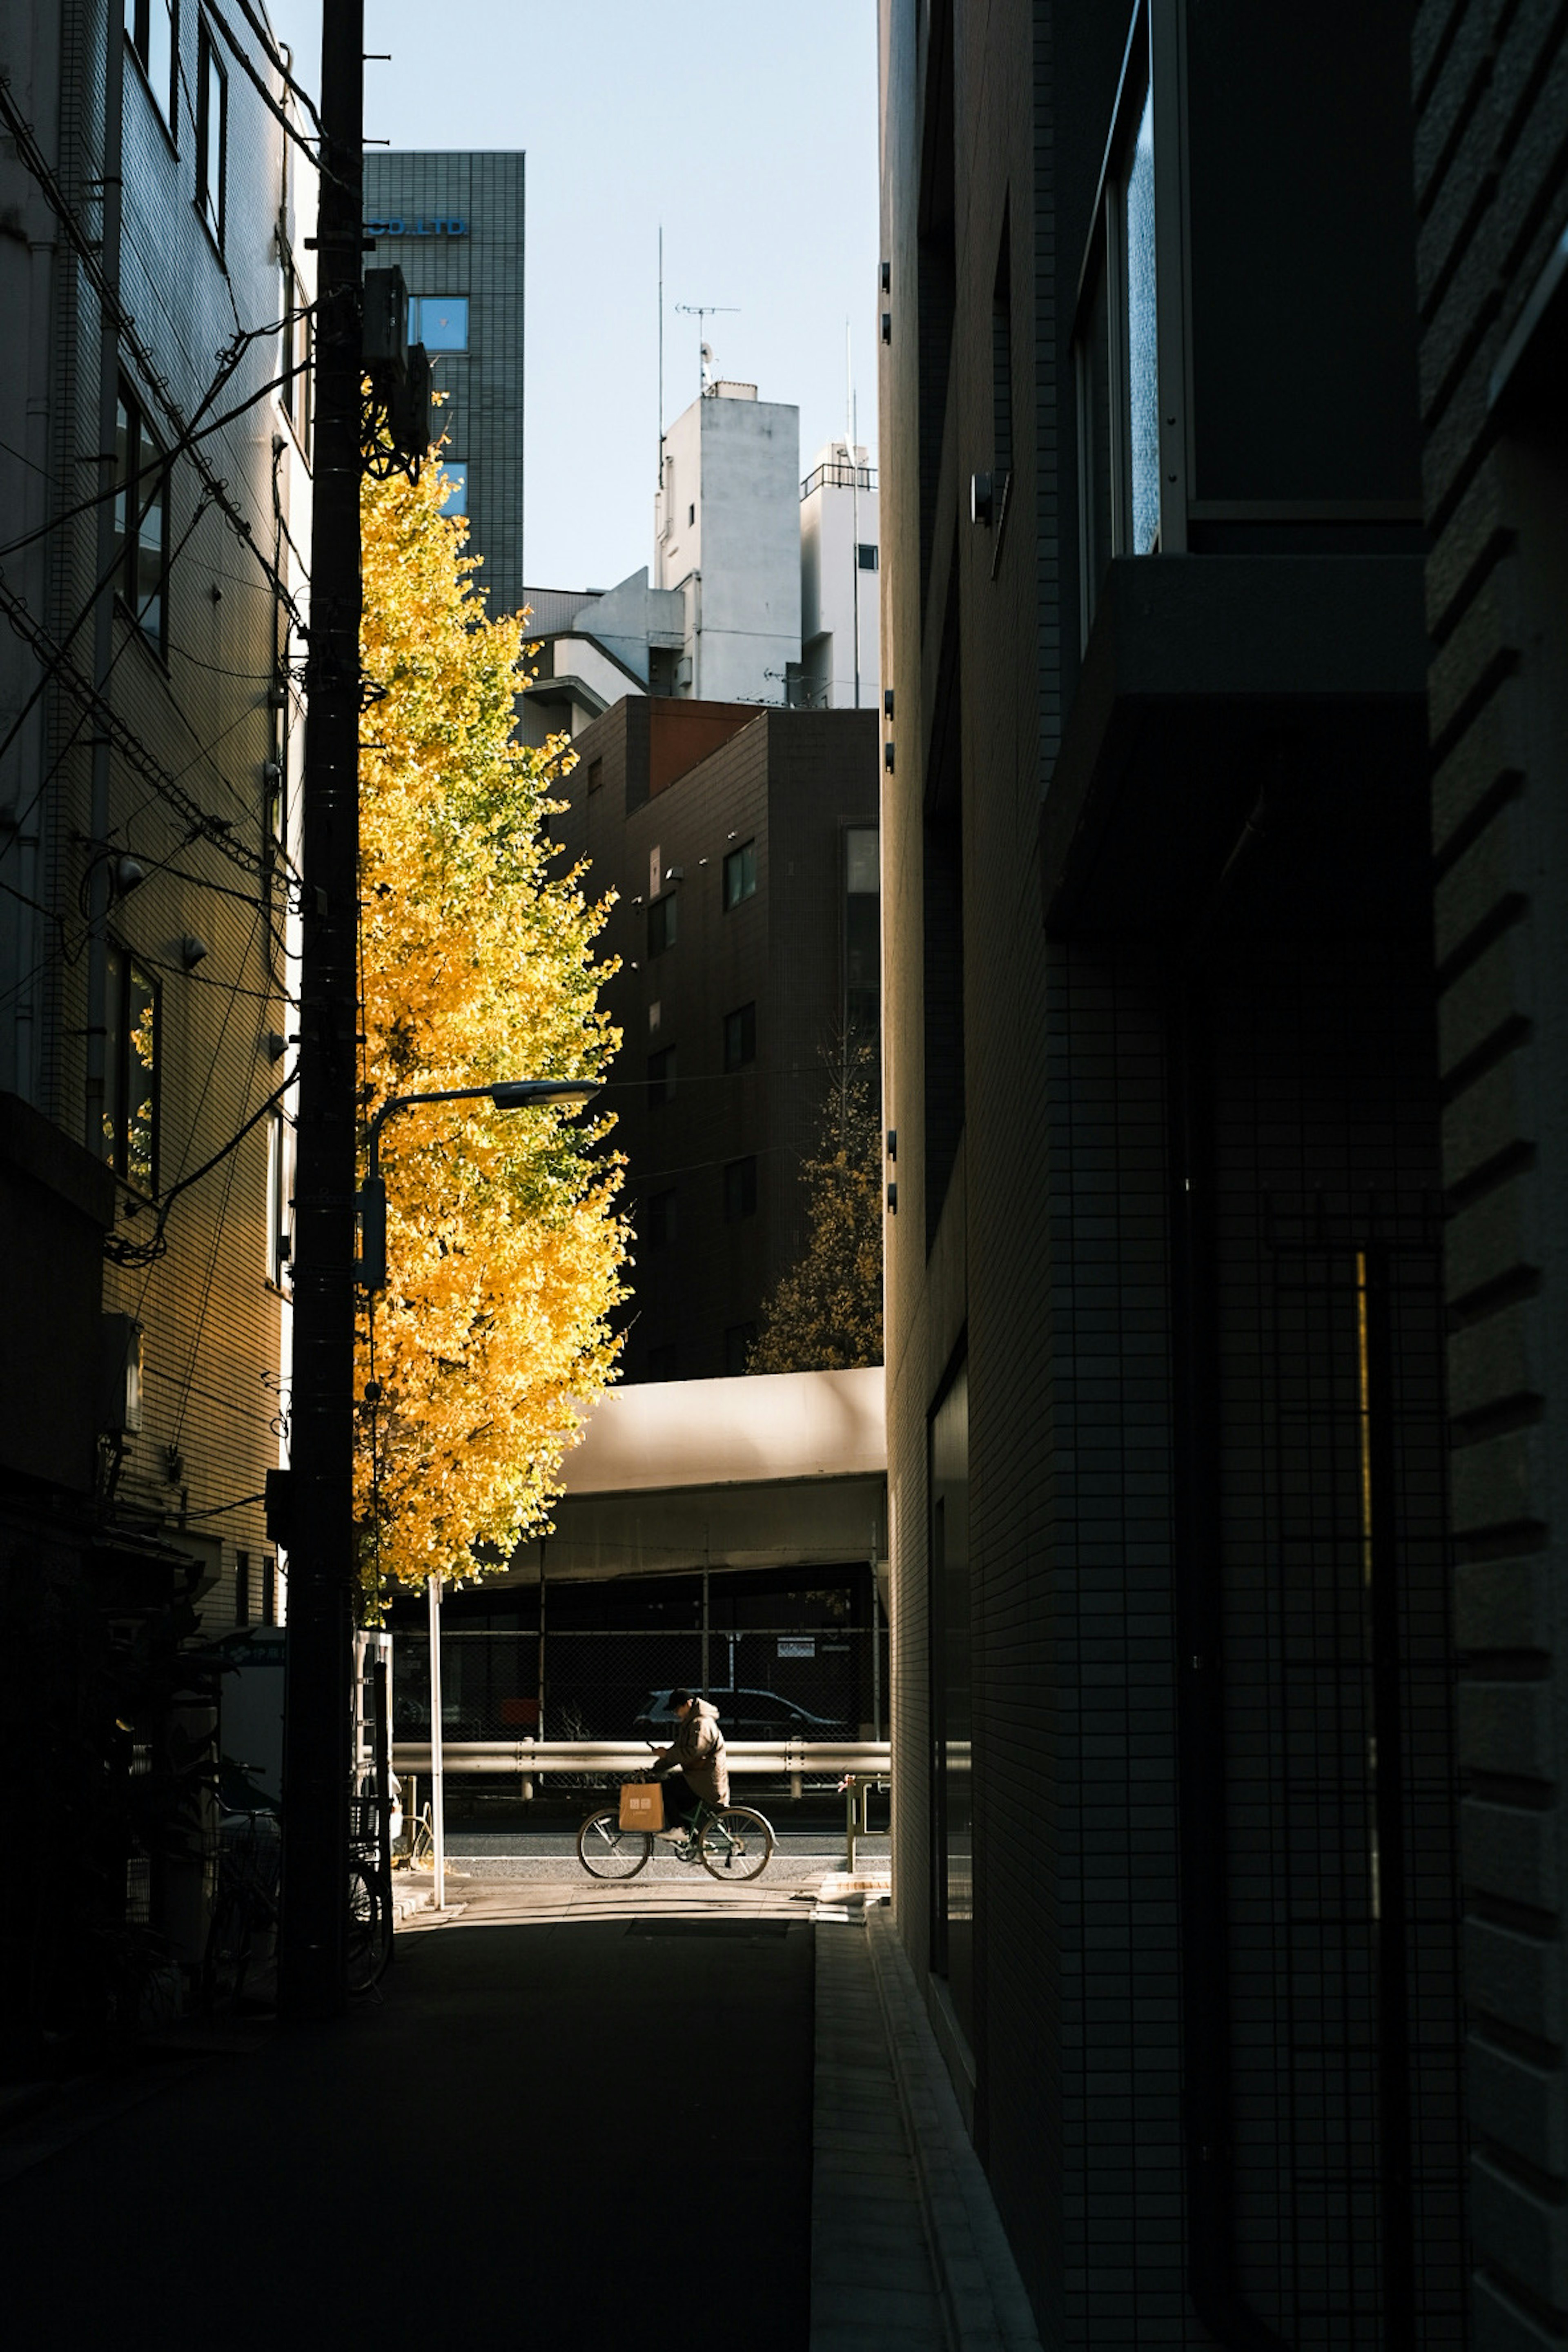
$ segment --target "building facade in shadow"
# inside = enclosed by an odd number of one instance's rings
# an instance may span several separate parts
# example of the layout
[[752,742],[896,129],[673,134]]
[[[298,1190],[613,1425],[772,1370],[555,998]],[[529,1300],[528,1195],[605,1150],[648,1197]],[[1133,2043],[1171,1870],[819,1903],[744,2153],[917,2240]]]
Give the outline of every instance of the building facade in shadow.
[[1410,12],[1331,7],[1310,16],[1160,0],[1116,10],[881,0],[882,478],[888,1339],[899,1923],[1049,2345],[1457,2345],[1465,2334],[1458,1937],[1441,1226],[1443,1170],[1433,963]]

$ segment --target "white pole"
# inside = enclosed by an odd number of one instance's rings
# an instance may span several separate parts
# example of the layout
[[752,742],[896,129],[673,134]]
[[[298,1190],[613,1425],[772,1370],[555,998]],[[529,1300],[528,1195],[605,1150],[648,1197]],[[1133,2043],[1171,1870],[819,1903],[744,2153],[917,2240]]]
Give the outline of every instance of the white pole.
[[433,1572],[427,1580],[431,1731],[430,1744],[434,1862],[434,1906],[438,1911],[445,1908],[444,1780],[442,1736],[442,1709],[440,1664],[440,1622],[441,1576]]

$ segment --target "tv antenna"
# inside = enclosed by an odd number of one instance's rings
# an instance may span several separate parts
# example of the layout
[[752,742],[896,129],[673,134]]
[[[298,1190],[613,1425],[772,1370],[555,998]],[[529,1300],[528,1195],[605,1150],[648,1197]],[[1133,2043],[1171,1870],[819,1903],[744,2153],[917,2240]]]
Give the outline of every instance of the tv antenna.
[[698,317],[700,341],[700,393],[707,390],[704,370],[706,362],[711,359],[711,352],[705,340],[704,322],[708,316],[724,314],[738,314],[740,306],[716,305],[691,305],[680,303],[674,306],[680,314]]

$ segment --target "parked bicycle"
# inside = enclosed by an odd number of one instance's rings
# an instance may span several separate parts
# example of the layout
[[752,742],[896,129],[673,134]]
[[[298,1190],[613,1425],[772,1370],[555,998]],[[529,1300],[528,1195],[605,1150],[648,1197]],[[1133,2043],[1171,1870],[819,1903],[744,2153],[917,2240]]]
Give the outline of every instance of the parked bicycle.
[[[700,1863],[717,1880],[732,1883],[754,1880],[765,1868],[777,1843],[772,1826],[761,1813],[750,1808],[729,1806],[716,1809],[699,1802],[692,1824],[666,1844],[669,1858],[692,1866]],[[626,1880],[638,1874],[654,1855],[656,1832],[621,1827],[618,1803],[597,1810],[581,1823],[576,1843],[577,1856],[590,1874],[605,1880]]]
[[[258,1810],[227,1813],[220,1820],[217,1885],[203,1966],[203,2007],[239,2009],[246,1988],[275,1965],[280,1893],[281,1829],[275,1812]],[[391,1957],[395,1917],[376,1842],[367,1823],[366,1811],[374,1801],[353,1800],[353,1842],[347,1873],[346,1974],[350,1994],[366,1993],[379,1980]]]

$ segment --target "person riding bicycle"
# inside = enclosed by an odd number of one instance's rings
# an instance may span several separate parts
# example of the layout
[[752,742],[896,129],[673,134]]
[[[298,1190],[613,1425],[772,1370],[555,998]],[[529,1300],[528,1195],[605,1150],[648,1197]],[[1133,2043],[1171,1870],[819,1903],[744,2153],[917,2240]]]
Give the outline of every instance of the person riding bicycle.
[[669,1748],[656,1751],[654,1777],[665,1783],[667,1828],[661,1834],[668,1838],[679,1836],[690,1822],[700,1801],[715,1810],[729,1805],[730,1789],[727,1759],[717,1707],[679,1686],[670,1692],[668,1703],[679,1726]]

